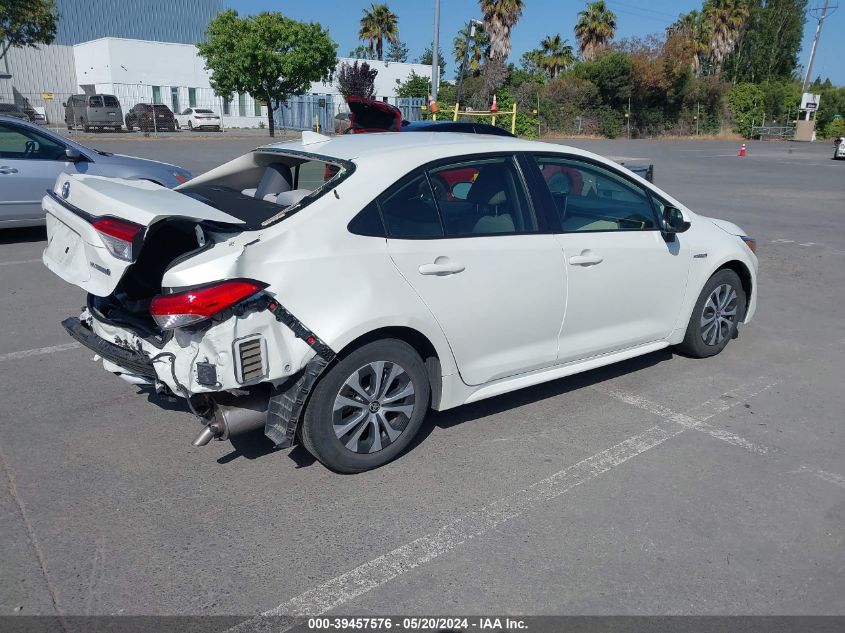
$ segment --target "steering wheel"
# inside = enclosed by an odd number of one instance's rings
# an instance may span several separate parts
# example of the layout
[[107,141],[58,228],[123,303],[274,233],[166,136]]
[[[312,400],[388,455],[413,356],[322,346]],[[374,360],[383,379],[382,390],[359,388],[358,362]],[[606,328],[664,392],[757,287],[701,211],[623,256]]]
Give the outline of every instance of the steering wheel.
[[24,157],[28,157],[36,153],[36,144],[34,141],[30,140],[25,143]]

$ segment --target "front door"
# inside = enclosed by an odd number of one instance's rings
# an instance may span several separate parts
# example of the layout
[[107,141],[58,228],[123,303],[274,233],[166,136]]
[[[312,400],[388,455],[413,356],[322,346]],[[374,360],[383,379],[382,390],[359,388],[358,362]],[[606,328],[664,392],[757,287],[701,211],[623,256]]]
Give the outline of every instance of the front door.
[[379,200],[388,235],[388,249],[393,262],[429,308],[446,335],[465,383],[474,385],[552,365],[557,359],[557,342],[564,304],[564,259],[554,235],[545,232],[527,197],[520,171],[511,155],[487,158],[469,157],[433,168],[397,185]]
[[559,342],[561,364],[664,339],[669,335],[678,315],[684,296],[691,254],[682,234],[667,242],[663,237],[651,194],[622,173],[588,161],[537,155],[534,159],[549,190],[560,225],[557,236],[567,267],[567,305]]
[[58,141],[25,126],[2,122],[0,126],[0,222],[43,218],[44,214],[41,208],[41,201],[47,189],[51,189],[60,173],[64,171],[76,171],[75,163],[68,162],[65,153],[66,147]]

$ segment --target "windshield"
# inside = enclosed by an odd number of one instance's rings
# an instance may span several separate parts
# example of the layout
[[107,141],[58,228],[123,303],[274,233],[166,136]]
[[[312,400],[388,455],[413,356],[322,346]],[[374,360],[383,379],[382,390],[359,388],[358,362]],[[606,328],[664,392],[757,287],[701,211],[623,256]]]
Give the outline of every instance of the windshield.
[[103,98],[106,107],[119,107],[119,103],[116,97],[112,96],[104,96]]

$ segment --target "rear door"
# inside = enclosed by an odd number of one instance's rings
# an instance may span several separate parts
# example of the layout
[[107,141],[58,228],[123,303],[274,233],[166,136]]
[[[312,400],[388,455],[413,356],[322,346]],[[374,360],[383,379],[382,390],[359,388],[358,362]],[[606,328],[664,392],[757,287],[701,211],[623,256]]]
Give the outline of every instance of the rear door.
[[104,107],[104,121],[106,125],[120,127],[122,124],[122,110],[118,99],[112,95],[104,95],[102,96]]
[[99,126],[105,123],[107,119],[104,106],[103,97],[99,95],[92,95],[87,98],[86,103],[86,119],[88,124],[92,126]]
[[624,174],[606,166],[576,157],[537,155],[532,157],[546,189],[546,200],[558,222],[557,238],[566,262],[568,286],[566,310],[559,341],[561,363],[578,360],[664,339],[670,334],[683,301],[690,261],[690,251],[682,233],[667,241],[661,233],[655,201],[647,190]]
[[378,200],[388,235],[388,251],[396,266],[426,304],[442,328],[455,355],[462,380],[472,386],[551,365],[557,359],[557,340],[563,312],[565,284],[560,281],[565,272],[561,249],[554,236],[546,231],[546,220],[536,212],[526,192],[521,171],[513,155],[456,158],[408,176]]

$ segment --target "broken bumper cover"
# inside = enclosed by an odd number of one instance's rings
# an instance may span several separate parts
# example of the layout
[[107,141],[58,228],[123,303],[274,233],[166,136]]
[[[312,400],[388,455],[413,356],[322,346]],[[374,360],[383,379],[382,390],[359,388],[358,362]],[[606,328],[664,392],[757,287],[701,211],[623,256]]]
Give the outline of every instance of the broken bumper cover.
[[143,353],[124,348],[107,341],[96,334],[78,318],[72,317],[62,320],[62,325],[71,337],[103,358],[126,369],[133,374],[155,381],[157,377],[153,362]]

